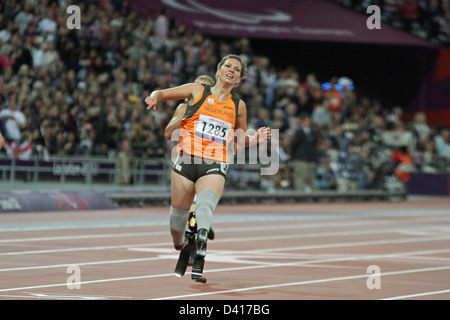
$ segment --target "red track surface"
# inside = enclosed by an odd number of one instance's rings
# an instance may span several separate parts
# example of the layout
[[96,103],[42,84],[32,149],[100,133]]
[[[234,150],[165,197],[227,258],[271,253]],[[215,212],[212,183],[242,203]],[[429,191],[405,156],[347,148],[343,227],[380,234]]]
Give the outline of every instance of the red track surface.
[[[418,198],[402,202],[321,203],[284,205],[219,205],[213,217],[216,239],[209,242],[204,275],[209,281],[205,284],[195,283],[190,278],[189,268],[184,277],[178,278],[173,273],[178,253],[173,249],[168,228],[168,208],[157,207],[122,209],[107,211],[78,211],[0,214],[0,299],[174,299],[237,300],[406,299],[450,299],[450,198]],[[381,275],[373,274],[369,266],[379,270]],[[376,287],[369,290],[368,284]]]

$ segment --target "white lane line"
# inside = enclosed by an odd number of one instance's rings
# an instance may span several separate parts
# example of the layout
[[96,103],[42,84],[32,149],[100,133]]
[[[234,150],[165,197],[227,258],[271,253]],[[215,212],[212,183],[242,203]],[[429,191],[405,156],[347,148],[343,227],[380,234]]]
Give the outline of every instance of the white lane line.
[[[137,244],[132,245],[128,244],[121,245],[117,245],[86,247],[67,248],[55,249],[50,249],[36,250],[17,252],[6,252],[0,253],[0,256],[12,256],[32,254],[62,253],[82,251],[110,250],[119,249],[126,249],[136,247],[144,247],[150,245],[147,243],[143,243]],[[151,246],[167,246],[171,244],[168,242],[161,243],[152,243]]]
[[[314,264],[336,262],[370,260],[415,255],[432,254],[450,252],[450,249],[443,249],[441,250],[429,250],[409,252],[403,252],[388,254],[362,256],[344,257],[329,259],[321,259],[297,262],[279,263],[268,264],[253,266],[248,266],[207,270],[208,273],[237,271],[283,267],[290,266],[302,266]],[[148,275],[140,276],[126,277],[83,281],[77,284],[83,285],[90,284],[111,282],[136,280],[174,276],[173,272],[164,274]],[[12,288],[0,289],[0,292],[7,292],[21,290],[39,289],[43,288],[67,286],[66,282],[65,283],[51,284]],[[382,275],[399,274],[418,272],[446,270],[450,269],[450,266],[445,266],[441,267],[438,267],[415,269],[392,272],[388,272],[382,273]],[[304,283],[311,283],[332,281],[336,280],[322,279],[320,280],[313,280]],[[235,292],[234,290],[248,291],[249,290],[258,290],[253,288],[260,288],[258,287],[235,289],[228,292]],[[169,299],[173,298],[197,296],[197,294],[189,295],[173,297],[157,298],[160,299]],[[354,277],[345,277],[335,278],[340,280],[349,279],[356,279],[362,277],[362,275]],[[296,282],[296,283],[276,285],[272,286],[277,286],[296,285],[303,284],[303,282]],[[211,292],[205,294],[218,294],[223,292],[218,290],[217,292]],[[366,274],[363,276],[367,277],[370,275]]]
[[[101,279],[88,281],[76,282],[70,283],[73,285],[77,284],[82,285],[101,283],[121,281],[139,280],[153,278],[166,277],[170,276],[174,276],[174,273],[167,274],[148,275],[144,276],[124,277],[119,278]],[[50,284],[40,285],[21,287],[12,288],[0,289],[0,292],[5,292],[23,290],[39,289],[44,288],[58,287],[62,287],[67,286],[67,283],[58,283],[56,284]]]
[[114,299],[112,300],[121,299],[132,299],[132,297],[122,296],[94,295],[71,294],[66,294],[45,293],[39,292],[41,293],[31,292],[22,292],[25,294],[29,294],[26,296],[22,296],[22,298],[31,298],[50,299],[55,300],[53,299],[64,300],[103,300]]
[[[192,294],[173,296],[157,298],[150,300],[160,300],[183,299],[211,295],[249,291],[267,289],[284,287],[293,286],[299,286],[304,285],[347,280],[352,280],[362,278],[367,278],[369,274],[363,274],[359,275],[356,275],[340,277],[320,279],[304,281],[278,284],[259,286],[243,288],[217,291],[207,292]],[[390,272],[386,272],[382,273],[382,276],[388,276],[424,272],[429,272],[436,271],[449,270],[450,266],[446,266],[442,267],[425,268],[417,269],[413,269]]]
[[[313,245],[290,247],[282,247],[267,249],[241,250],[215,251],[211,249],[210,254],[218,256],[237,255],[235,254],[245,255],[271,253],[283,251],[295,251],[315,249],[351,247],[377,245],[387,245],[403,243],[428,242],[447,240],[449,237],[436,237],[420,238],[414,237],[413,238],[386,240],[363,241],[338,243],[329,243],[317,245]],[[130,246],[124,245],[120,246],[102,247],[96,247],[100,250],[123,248],[133,251],[164,253],[165,255],[160,257],[114,260],[107,261],[87,262],[73,263],[52,265],[8,268],[0,269],[0,272],[31,270],[57,268],[66,267],[70,265],[76,265],[80,266],[85,265],[96,265],[107,264],[136,262],[157,260],[170,259],[177,259],[178,257],[177,253],[170,254],[175,251],[171,248],[155,248],[158,246],[165,246],[170,243],[157,243],[159,244],[145,245],[138,245]],[[295,256],[290,257],[295,259]],[[223,240],[220,242],[227,242]]]
[[[394,229],[372,230],[342,231],[334,232],[318,232],[302,234],[286,234],[271,236],[245,237],[222,239],[215,239],[214,242],[226,243],[230,242],[247,241],[283,240],[298,239],[322,237],[343,236],[348,236],[376,234],[398,233],[399,228],[392,228]],[[125,245],[101,246],[87,247],[67,248],[24,251],[6,252],[1,252],[0,256],[6,256],[49,253],[82,251],[97,250],[107,250],[124,248],[123,249],[138,247],[146,247],[170,245],[172,244],[169,242],[158,242],[160,243]],[[417,238],[427,241],[427,239],[442,240],[450,239],[450,235],[445,236],[426,238]]]
[[[418,235],[416,234],[424,235],[431,234],[435,235],[437,231],[450,233],[450,229],[440,225],[435,224],[439,222],[433,221],[435,225],[429,226],[422,226],[424,225],[406,227],[404,222],[401,223],[398,228],[392,228],[393,222],[391,221],[363,221],[353,222],[333,223],[294,224],[283,225],[257,226],[225,228],[215,227],[216,232],[221,233],[227,233],[249,231],[284,230],[294,229],[298,230],[316,228],[340,228],[345,227],[368,226],[373,227],[387,225],[391,226],[391,228],[384,230],[393,231],[398,233],[411,234]],[[119,233],[97,234],[62,236],[30,237],[24,238],[16,238],[0,239],[0,243],[30,242],[43,241],[73,240],[111,238],[126,237],[157,236],[168,235],[168,231],[151,231],[147,232],[135,232]],[[378,232],[378,230],[374,230],[370,232]],[[430,231],[424,231],[430,229]]]
[[111,238],[134,237],[142,237],[167,235],[167,232],[160,231],[162,232],[139,232],[125,233],[103,234],[82,235],[66,236],[56,236],[40,237],[28,238],[8,239],[4,239],[0,240],[0,244],[3,243],[11,243],[26,242],[49,241],[73,240],[96,239]]
[[[225,233],[249,231],[281,230],[296,229],[296,230],[316,228],[336,228],[362,226],[379,226],[388,225],[392,227],[384,230],[393,230],[398,233],[420,235],[436,234],[436,232],[450,233],[450,228],[443,226],[444,221],[429,217],[422,219],[417,219],[404,222],[400,222],[398,229],[392,228],[393,221],[379,221],[367,220],[358,221],[305,223],[282,225],[259,226],[224,228],[217,227],[216,231],[220,233]],[[62,236],[33,237],[21,238],[15,238],[0,239],[0,243],[30,242],[43,241],[73,240],[84,239],[93,239],[127,237],[154,236],[167,235],[167,231],[151,231],[147,232],[135,232],[121,233],[99,234],[84,235]],[[433,222],[434,226],[423,226],[423,222]],[[56,229],[50,229],[45,228],[41,229],[35,229],[32,231],[47,231]],[[412,226],[407,227],[407,224],[417,224],[422,222],[422,225],[414,227]],[[88,229],[94,228],[91,224]],[[18,229],[15,231],[24,231],[24,230]],[[286,220],[281,217],[280,220]],[[102,229],[102,226],[97,227]],[[425,231],[424,229],[430,230]]]
[[[450,208],[437,208],[435,209],[413,209],[401,210],[381,209],[378,211],[357,211],[326,213],[316,212],[307,213],[303,212],[286,214],[274,212],[266,214],[254,215],[243,212],[230,214],[217,214],[214,218],[214,223],[253,222],[257,221],[261,222],[280,221],[294,221],[336,219],[368,218],[377,217],[397,217],[410,216],[416,219],[422,217],[430,221],[433,219],[442,219],[448,222],[448,216]],[[78,221],[48,223],[12,224],[0,224],[0,232],[46,231],[49,230],[84,229],[136,227],[145,227],[167,225],[168,221],[165,217],[158,219],[142,219],[126,220]]]
[[[366,235],[373,234],[377,235],[379,234],[398,233],[400,229],[396,228],[391,229],[373,230],[340,231],[336,232],[322,232],[302,234],[286,234],[270,236],[247,237],[220,239],[215,239],[214,242],[222,243],[246,241],[284,240],[321,237],[342,236]],[[125,245],[102,246],[86,247],[50,249],[26,251],[10,252],[4,252],[0,253],[0,256],[9,256],[18,255],[35,254],[82,251],[97,250],[107,250],[124,248],[124,249],[136,247],[146,247],[172,245],[170,242],[160,242],[160,243]],[[437,241],[450,239],[450,235],[445,236],[422,238],[414,237],[416,243],[418,240],[429,241]]]
[[380,299],[383,300],[396,300],[412,298],[427,296],[432,295],[437,295],[441,294],[450,293],[450,289],[445,290],[433,291],[429,292],[419,293],[407,295],[393,297]]
[[358,246],[380,245],[401,244],[408,243],[427,242],[442,241],[450,239],[450,236],[438,236],[434,237],[428,237],[418,238],[418,237],[398,239],[380,240],[365,241],[351,242],[332,243],[313,245],[309,245],[289,247],[268,248],[252,250],[247,251],[245,250],[239,252],[245,253],[249,252],[250,253],[256,252],[260,253],[269,252],[290,251],[305,250],[315,249],[332,248],[338,248]]
[[130,228],[141,227],[147,227],[165,225],[169,224],[167,219],[144,219],[139,221],[134,220],[112,221],[107,220],[99,221],[84,221],[79,222],[75,221],[65,222],[32,223],[24,224],[0,224],[0,233],[23,232],[44,231],[67,230],[92,229],[119,228],[132,227]]
[[[387,224],[392,225],[392,222],[370,222],[364,221],[362,222],[332,223],[297,224],[263,226],[238,227],[230,228],[215,228],[216,232],[228,234],[232,232],[255,231],[276,230],[299,229],[322,228],[337,228],[345,226],[353,227],[354,226],[361,226],[368,225],[373,227],[375,225],[383,225]],[[1,239],[0,242],[1,243],[27,242],[63,240],[94,239],[102,238],[121,237],[144,236],[150,236],[169,235],[167,231],[150,231],[148,232],[123,233],[101,234],[84,235],[62,236],[32,237],[26,238],[15,238]]]
[[[46,269],[59,268],[66,268],[71,265],[82,266],[105,265],[110,264],[131,263],[151,261],[166,260],[166,257],[151,257],[149,258],[123,259],[117,260],[92,261],[90,262],[79,262],[62,264],[50,265],[35,266],[25,267],[20,267],[8,268],[0,269],[0,272],[23,271],[26,271],[43,269],[48,270]],[[179,257],[174,255],[174,259]]]
[[58,294],[42,293],[35,293],[29,292],[31,293],[24,292],[24,295],[0,295],[0,299],[5,298],[26,299],[30,299],[63,300],[106,300],[113,299],[111,300],[124,299],[132,299],[132,297],[126,296],[111,296],[79,295]]
[[[285,229],[298,229],[321,228],[336,228],[344,226],[350,226],[348,227],[370,225],[368,226],[391,224],[393,222],[382,222],[384,221],[371,222],[365,221],[361,222],[327,223],[303,224],[305,223],[297,224],[279,225],[261,226],[239,227],[239,226],[231,228],[223,228],[217,227],[214,229],[218,232],[228,232],[257,231]],[[16,238],[1,239],[0,243],[24,242],[29,241],[35,242],[36,241],[46,241],[61,240],[80,239],[97,238],[106,237],[104,238],[112,237],[150,235],[168,235],[167,231],[150,231],[146,233],[141,232],[131,233],[133,232],[124,233],[102,234],[85,235],[81,236],[77,235],[69,236],[59,236]]]

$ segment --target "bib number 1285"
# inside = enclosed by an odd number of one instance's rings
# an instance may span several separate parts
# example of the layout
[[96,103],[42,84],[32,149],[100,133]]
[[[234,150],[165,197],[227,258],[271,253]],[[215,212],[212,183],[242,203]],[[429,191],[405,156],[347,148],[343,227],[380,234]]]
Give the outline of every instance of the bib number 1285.
[[198,123],[196,129],[196,134],[206,140],[219,143],[226,144],[227,138],[231,130],[231,124],[227,122],[210,116],[200,115]]

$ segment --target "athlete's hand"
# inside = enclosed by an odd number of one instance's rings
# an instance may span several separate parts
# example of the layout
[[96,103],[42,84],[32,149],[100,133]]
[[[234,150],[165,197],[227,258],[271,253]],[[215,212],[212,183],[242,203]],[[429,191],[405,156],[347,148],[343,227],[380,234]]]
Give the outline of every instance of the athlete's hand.
[[156,110],[156,107],[158,103],[161,99],[161,92],[158,90],[154,90],[150,95],[145,98],[145,102],[148,106],[147,109],[151,109]]
[[152,97],[152,95],[145,97],[145,102],[148,106],[147,105],[147,109],[151,109],[156,110],[157,102],[157,100]]
[[271,129],[268,127],[262,127],[257,130],[256,135],[258,139],[258,143],[262,143],[267,141],[271,139]]

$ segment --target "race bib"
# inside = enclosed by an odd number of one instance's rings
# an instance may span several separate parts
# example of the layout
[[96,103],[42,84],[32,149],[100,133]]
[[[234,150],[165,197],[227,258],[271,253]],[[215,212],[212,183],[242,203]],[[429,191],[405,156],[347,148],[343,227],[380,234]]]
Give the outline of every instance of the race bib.
[[232,128],[232,124],[223,120],[213,117],[204,115],[200,115],[198,123],[196,127],[195,134],[203,139],[213,142],[219,143],[225,145],[226,145],[228,136]]

